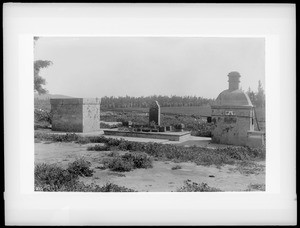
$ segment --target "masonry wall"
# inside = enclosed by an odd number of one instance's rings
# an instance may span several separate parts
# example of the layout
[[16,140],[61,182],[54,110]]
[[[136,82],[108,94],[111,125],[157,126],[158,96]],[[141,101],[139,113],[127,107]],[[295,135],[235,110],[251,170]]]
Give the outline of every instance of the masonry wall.
[[96,131],[100,129],[100,100],[96,99],[72,98],[65,99],[50,99],[52,115],[52,131],[77,132],[83,132]]
[[212,142],[224,144],[241,145],[247,145],[248,138],[247,133],[249,130],[253,130],[254,126],[253,110],[252,108],[234,107],[226,107],[221,106],[217,107],[212,107],[212,120],[213,124],[212,135]]
[[94,100],[86,100],[84,104],[83,105],[83,132],[88,132],[99,131],[100,129],[100,103]]

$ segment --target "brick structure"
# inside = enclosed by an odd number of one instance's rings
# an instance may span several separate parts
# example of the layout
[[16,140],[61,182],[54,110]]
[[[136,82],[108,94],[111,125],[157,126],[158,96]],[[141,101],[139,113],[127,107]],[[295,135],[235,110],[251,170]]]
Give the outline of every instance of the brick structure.
[[[247,94],[240,90],[239,91],[240,74],[237,72],[232,72],[228,74],[229,80],[229,88],[220,93],[216,100],[214,105],[211,106],[212,110],[212,120],[213,124],[212,133],[212,142],[226,144],[247,146],[245,145],[258,146],[263,144],[263,134],[255,134],[254,127],[254,108]],[[261,135],[261,138],[256,136]]]
[[50,99],[52,116],[52,131],[77,132],[91,132],[100,130],[100,99],[96,98],[97,99],[89,98],[67,98],[65,99]]
[[160,123],[160,106],[157,101],[155,101],[151,103],[149,110],[149,125],[153,120],[159,127]]

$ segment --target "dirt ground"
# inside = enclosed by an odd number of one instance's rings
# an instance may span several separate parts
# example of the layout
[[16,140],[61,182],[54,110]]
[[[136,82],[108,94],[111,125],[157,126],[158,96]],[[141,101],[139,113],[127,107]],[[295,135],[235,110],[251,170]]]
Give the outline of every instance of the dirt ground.
[[[139,191],[146,192],[168,192],[175,191],[184,185],[184,181],[188,179],[194,182],[200,183],[202,182],[206,183],[211,187],[215,187],[225,191],[245,191],[250,184],[265,184],[265,162],[259,162],[253,163],[253,167],[248,169],[238,165],[226,165],[221,167],[211,166],[203,166],[190,162],[175,163],[170,161],[153,161],[153,168],[145,169],[138,169],[128,172],[117,172],[100,169],[102,159],[106,157],[109,151],[87,151],[87,147],[94,144],[88,144],[82,145],[75,143],[39,142],[35,144],[35,164],[42,163],[55,163],[67,168],[68,163],[72,162],[77,158],[84,157],[91,162],[92,167],[95,171],[92,177],[86,177],[79,179],[86,184],[94,183],[101,186],[109,182]],[[181,169],[171,170],[176,165],[180,165]]]

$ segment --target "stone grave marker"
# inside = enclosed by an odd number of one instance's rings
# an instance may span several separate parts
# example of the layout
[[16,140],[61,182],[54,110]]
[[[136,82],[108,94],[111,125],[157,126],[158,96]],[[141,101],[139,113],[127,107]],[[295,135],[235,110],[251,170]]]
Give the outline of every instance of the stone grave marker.
[[155,122],[159,127],[160,123],[160,106],[157,101],[155,101],[151,103],[149,110],[149,125],[151,122]]

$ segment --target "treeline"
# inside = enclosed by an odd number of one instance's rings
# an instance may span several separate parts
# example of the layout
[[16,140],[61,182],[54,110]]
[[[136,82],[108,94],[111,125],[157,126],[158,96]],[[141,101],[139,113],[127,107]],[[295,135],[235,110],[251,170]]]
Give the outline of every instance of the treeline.
[[160,96],[152,95],[154,96],[138,97],[133,97],[129,96],[121,97],[112,97],[114,96],[108,97],[106,96],[101,98],[101,105],[102,107],[111,108],[134,108],[138,107],[143,108],[147,108],[155,99],[159,103],[161,107],[173,107],[192,106],[196,106],[211,105],[214,101],[214,99],[211,99],[193,96]]

